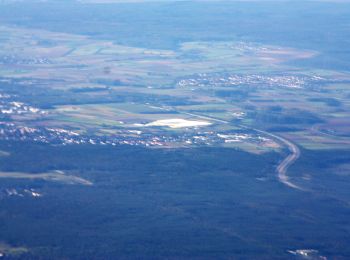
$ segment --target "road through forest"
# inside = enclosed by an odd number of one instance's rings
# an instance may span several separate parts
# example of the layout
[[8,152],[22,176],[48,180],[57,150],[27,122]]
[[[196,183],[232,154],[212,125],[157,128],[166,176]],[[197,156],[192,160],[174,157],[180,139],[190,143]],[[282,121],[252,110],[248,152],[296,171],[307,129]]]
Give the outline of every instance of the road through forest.
[[[259,129],[248,127],[243,125],[239,125],[239,127],[257,132],[276,140],[283,145],[288,149],[289,153],[279,164],[276,169],[278,180],[282,183],[291,188],[303,190],[301,187],[291,182],[287,174],[289,167],[297,161],[301,154],[300,150],[297,145],[283,137]],[[193,113],[181,112],[188,115],[198,117],[196,118],[206,119],[222,123],[230,124],[230,122],[225,120],[218,119],[206,116],[194,114]]]

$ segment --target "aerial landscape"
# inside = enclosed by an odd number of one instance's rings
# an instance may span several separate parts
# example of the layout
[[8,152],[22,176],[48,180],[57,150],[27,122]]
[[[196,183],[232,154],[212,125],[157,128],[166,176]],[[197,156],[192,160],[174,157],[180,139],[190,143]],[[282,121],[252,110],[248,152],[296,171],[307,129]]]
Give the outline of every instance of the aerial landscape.
[[0,0],[0,259],[350,259],[350,91],[350,1],[175,1],[32,0],[22,1]]

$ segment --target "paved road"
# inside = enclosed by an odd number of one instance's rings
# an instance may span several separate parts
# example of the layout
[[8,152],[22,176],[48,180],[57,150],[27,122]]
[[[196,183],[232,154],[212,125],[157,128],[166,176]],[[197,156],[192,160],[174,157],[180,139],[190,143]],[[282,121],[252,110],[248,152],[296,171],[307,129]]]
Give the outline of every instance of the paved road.
[[[279,181],[289,187],[296,189],[303,190],[301,187],[291,182],[287,174],[288,169],[291,165],[295,163],[300,156],[300,150],[297,145],[286,139],[280,136],[258,129],[249,127],[242,125],[238,125],[242,128],[255,131],[276,140],[281,144],[288,148],[289,152],[290,152],[288,156],[284,158],[284,160],[277,166],[276,170]],[[229,124],[231,122],[223,120],[210,117],[206,116],[198,115],[191,113],[182,112],[182,113],[197,117],[199,118],[211,120],[216,122]]]
[[[289,152],[290,152],[288,156],[284,158],[284,160],[277,166],[276,171],[277,172],[279,181],[288,186],[296,189],[303,190],[301,187],[291,182],[287,174],[288,169],[300,156],[300,150],[297,145],[296,145],[290,141],[282,137],[262,130],[251,128],[250,129],[251,129],[271,137],[288,148]],[[249,129],[248,127],[242,126],[245,128]]]
[[[297,185],[291,182],[287,174],[288,169],[291,165],[295,163],[300,156],[300,150],[297,145],[288,140],[283,137],[259,129],[248,127],[243,125],[239,125],[239,127],[257,132],[269,137],[275,140],[279,143],[285,146],[289,151],[289,153],[277,167],[276,169],[278,180],[282,183],[291,188],[302,190],[304,189]],[[206,119],[210,121],[214,121],[219,123],[230,124],[230,122],[225,120],[215,118],[208,116],[200,115],[183,111],[177,111],[180,113],[203,119]],[[172,106],[167,109],[170,109],[176,111]]]

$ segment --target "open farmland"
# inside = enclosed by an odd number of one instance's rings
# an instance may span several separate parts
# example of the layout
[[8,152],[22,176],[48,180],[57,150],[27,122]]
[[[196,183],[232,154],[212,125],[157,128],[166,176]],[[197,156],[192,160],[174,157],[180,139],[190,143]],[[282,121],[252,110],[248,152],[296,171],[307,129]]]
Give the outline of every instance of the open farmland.
[[[160,50],[118,45],[110,41],[94,40],[89,37],[20,28],[2,27],[0,29],[2,52],[0,67],[7,82],[16,81],[15,93],[21,85],[27,88],[45,88],[46,95],[61,96],[70,96],[69,100],[62,100],[58,105],[56,97],[49,108],[44,110],[39,118],[20,113],[8,115],[21,127],[24,123],[35,129],[35,125],[45,129],[60,129],[74,131],[80,135],[89,135],[88,140],[92,137],[104,135],[110,138],[132,132],[159,136],[159,131],[155,127],[161,127],[171,135],[185,136],[190,132],[199,132],[202,127],[205,131],[217,134],[229,134],[250,129],[273,130],[274,134],[280,134],[307,148],[346,148],[349,141],[346,137],[326,136],[327,128],[331,129],[335,118],[347,121],[350,103],[342,97],[350,94],[345,86],[350,79],[350,74],[328,70],[305,70],[286,64],[291,61],[311,58],[318,54],[314,51],[239,41],[235,42],[185,42],[176,50]],[[165,120],[203,120],[198,125],[184,124],[185,128],[174,131],[175,126],[166,127]],[[243,138],[234,142],[226,142],[225,146],[229,145],[238,148],[249,147],[253,144]],[[193,141],[183,138],[183,145],[188,146]],[[257,142],[254,146],[260,152],[262,142]],[[278,144],[270,145],[265,148],[279,148]],[[293,124],[298,124],[297,130],[293,128]],[[270,138],[260,136],[256,134],[256,138]],[[212,142],[219,146],[221,142]],[[176,141],[174,147],[180,144]],[[172,143],[166,142],[167,147]],[[332,98],[327,97],[332,93]]]
[[0,1],[0,258],[9,259],[292,259],[350,259],[350,195],[349,191],[350,149],[350,85],[349,52],[350,4],[324,1],[176,1],[35,1]]
[[[315,149],[337,149],[346,148],[349,141],[346,136],[329,136],[335,118],[347,121],[350,103],[342,97],[350,95],[346,85],[350,78],[347,73],[328,70],[305,70],[286,64],[292,61],[309,59],[318,54],[314,51],[247,42],[184,42],[175,50],[160,50],[118,45],[110,41],[95,40],[84,36],[1,26],[0,30],[2,51],[0,70],[7,70],[3,75],[4,80],[15,83],[14,92],[19,91],[19,87],[43,89],[48,97],[40,104],[41,98],[35,100],[38,107],[47,107],[47,100],[52,94],[52,104],[37,117],[24,113],[7,114],[17,123],[5,132],[16,133],[15,127],[21,128],[27,125],[34,129],[21,132],[41,133],[39,140],[63,138],[62,143],[101,143],[112,144],[121,143],[134,144],[132,138],[142,139],[141,133],[150,137],[151,142],[168,147],[189,146],[197,139],[204,144],[234,147],[256,153],[266,150],[278,149],[282,146],[267,134],[259,135],[255,128],[286,137],[300,146]],[[224,140],[217,135],[237,134],[246,131],[252,138],[239,138],[234,141]],[[184,123],[182,128],[166,122],[181,122],[191,120],[198,123]],[[63,135],[64,131],[72,131],[70,139]],[[202,132],[206,133],[204,137],[194,138]],[[44,138],[45,131],[50,133],[50,138]],[[151,144],[143,139],[142,144]],[[101,136],[109,140],[100,140]],[[121,140],[127,136],[128,140]]]

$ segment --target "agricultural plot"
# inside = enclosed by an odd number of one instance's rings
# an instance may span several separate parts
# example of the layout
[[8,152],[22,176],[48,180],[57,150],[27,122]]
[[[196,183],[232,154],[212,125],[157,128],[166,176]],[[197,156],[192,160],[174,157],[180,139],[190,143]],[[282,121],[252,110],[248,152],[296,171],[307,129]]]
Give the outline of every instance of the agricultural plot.
[[9,259],[285,259],[293,258],[314,259],[350,259],[350,195],[349,191],[350,151],[350,19],[350,5],[339,1],[193,1],[114,1],[0,0],[0,258]]
[[[349,102],[342,97],[349,95],[347,84],[350,76],[345,73],[323,70],[300,70],[299,68],[283,64],[294,60],[307,59],[318,54],[314,51],[246,42],[192,42],[182,43],[177,50],[159,50],[119,45],[108,41],[96,40],[83,36],[1,26],[0,31],[1,47],[0,71],[2,76],[19,80],[25,78],[35,87],[36,82],[50,80],[50,84],[43,84],[48,91],[60,91],[58,95],[72,96],[72,98],[47,110],[47,115],[36,116],[27,114],[10,116],[14,120],[34,126],[69,129],[81,134],[114,136],[122,131],[142,131],[151,134],[157,132],[157,127],[170,132],[183,133],[199,128],[212,130],[218,133],[241,130],[241,125],[254,128],[274,129],[274,134],[285,134],[278,130],[298,124],[299,132],[288,133],[288,137],[304,147],[341,148],[346,138],[339,140],[335,137],[326,137],[324,132],[334,131],[327,122],[336,119],[346,120],[348,118]],[[278,148],[279,145],[253,144],[243,139],[238,142],[224,143],[225,146],[235,147],[257,152]],[[322,124],[325,131],[310,131],[315,124]],[[182,144],[187,145],[193,142],[188,140]],[[326,97],[332,92],[332,99]],[[175,126],[172,122],[177,122],[180,127]]]

